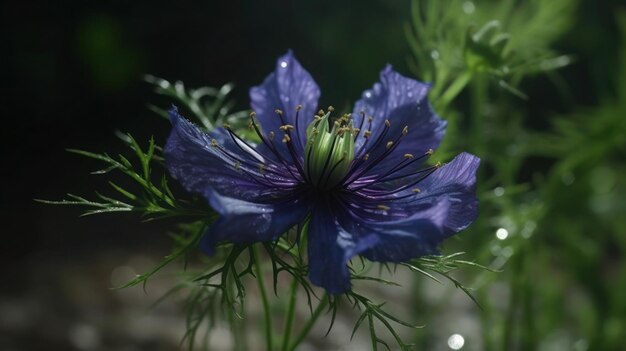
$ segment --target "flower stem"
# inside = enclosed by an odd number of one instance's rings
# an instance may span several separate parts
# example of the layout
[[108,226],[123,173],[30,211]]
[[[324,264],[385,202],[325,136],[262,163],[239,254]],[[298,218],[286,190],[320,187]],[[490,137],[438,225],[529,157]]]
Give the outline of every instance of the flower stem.
[[290,348],[291,351],[295,350],[300,343],[304,340],[312,328],[313,326],[320,316],[322,312],[328,304],[329,300],[327,295],[325,294],[307,322],[299,334]]
[[293,325],[294,318],[296,313],[296,305],[298,289],[298,280],[294,278],[291,286],[289,303],[286,318],[282,348],[283,351],[289,351],[289,343]]
[[259,251],[256,244],[253,247],[253,256],[255,271],[256,278],[261,296],[263,309],[264,313],[264,324],[266,343],[267,350],[273,350],[272,322],[270,306],[265,287],[263,275],[259,258]]
[[479,155],[485,155],[485,141],[484,136],[485,130],[484,126],[485,122],[485,114],[488,101],[488,82],[487,77],[484,75],[476,75],[470,85],[469,93],[470,97],[470,111],[471,115],[470,130],[470,144],[472,147],[472,151]]
[[452,101],[465,87],[470,81],[474,73],[470,70],[466,70],[452,82],[448,88],[442,94],[436,102],[436,106],[438,110],[445,110]]

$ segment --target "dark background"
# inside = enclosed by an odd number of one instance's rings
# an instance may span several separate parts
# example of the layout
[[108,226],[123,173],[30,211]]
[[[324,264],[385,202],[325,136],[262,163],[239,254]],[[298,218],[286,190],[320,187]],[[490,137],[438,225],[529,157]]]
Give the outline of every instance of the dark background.
[[[167,233],[169,222],[143,223],[133,215],[112,215],[78,218],[79,209],[41,205],[32,199],[61,199],[67,192],[89,196],[96,190],[108,190],[104,180],[88,174],[100,165],[64,151],[69,147],[114,154],[124,149],[113,133],[117,130],[131,133],[142,142],[152,135],[162,145],[169,130],[168,123],[146,108],[147,103],[168,104],[152,92],[152,87],[141,79],[146,72],[170,80],[181,80],[191,87],[235,82],[238,109],[247,108],[247,88],[260,82],[272,70],[276,58],[290,47],[322,88],[322,105],[342,106],[354,100],[377,79],[378,71],[388,62],[406,74],[409,51],[403,31],[408,19],[409,1],[185,1],[177,2],[99,1],[58,1],[54,2],[6,1],[2,2],[2,128],[1,214],[0,306],[26,304],[14,313],[32,313],[23,327],[5,327],[7,339],[0,328],[0,349],[40,349],[42,341],[51,348],[72,349],[65,339],[54,335],[54,323],[60,330],[85,314],[80,304],[89,305],[91,300],[72,302],[74,285],[86,284],[106,291],[109,286],[108,271],[136,253],[159,257],[167,253],[171,243]],[[606,79],[618,63],[613,13],[620,1],[586,1],[582,3],[573,30],[558,43],[557,50],[575,55],[577,61],[560,73],[571,87],[571,99],[577,106],[594,105],[608,88]],[[540,98],[534,101],[530,124],[542,128],[548,114],[571,110],[540,77],[523,83]],[[120,303],[102,301],[101,315]],[[87,282],[103,276],[104,283]],[[70,274],[79,280],[66,279]]]

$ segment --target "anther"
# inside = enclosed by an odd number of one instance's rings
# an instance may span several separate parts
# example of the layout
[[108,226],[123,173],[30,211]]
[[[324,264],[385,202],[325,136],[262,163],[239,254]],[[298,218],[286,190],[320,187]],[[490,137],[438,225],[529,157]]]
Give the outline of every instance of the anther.
[[279,109],[275,109],[275,111],[274,111],[277,115],[281,116],[283,115],[283,111]]
[[216,139],[212,139],[211,142],[211,146],[213,147],[217,147],[218,145],[218,143]]
[[289,135],[285,134],[282,140],[283,143],[287,143],[292,140],[291,139],[289,136]]
[[404,153],[404,158],[409,159],[415,158],[413,157],[415,156],[409,153],[405,154]]
[[236,161],[234,165],[234,167],[236,170],[240,170],[241,168],[241,163],[240,161]]
[[388,206],[384,205],[380,204],[382,205],[378,205],[377,208],[382,210],[385,211],[391,210],[390,209],[390,207]]
[[387,119],[385,121],[385,125],[389,128],[391,125],[390,121]]
[[270,131],[269,134],[269,139],[272,140],[273,140],[275,135],[273,131]]
[[421,192],[422,191],[418,188],[415,188],[411,190],[415,193],[416,193],[416,194]]
[[303,107],[302,105],[298,105],[297,104],[296,109],[297,112],[301,110]]
[[328,107],[328,111],[331,112],[333,112],[335,110],[333,106],[332,105]]
[[263,174],[265,173],[267,166],[265,164],[261,163],[259,165],[259,172]]
[[364,137],[367,138],[369,138],[371,136],[372,132],[370,130],[366,130],[364,133]]
[[286,124],[288,125],[283,125],[279,127],[282,131],[286,132],[290,130],[293,130],[295,126],[291,125]]
[[366,161],[368,160],[370,155],[368,154],[370,153],[366,153],[363,157],[363,160]]
[[404,135],[407,135],[408,133],[408,126],[405,126],[402,131],[403,136]]
[[368,116],[368,122],[372,122],[373,118],[373,116]]
[[386,148],[389,149],[393,146],[394,142],[392,141],[388,141],[386,144]]
[[257,117],[256,116],[256,112],[255,111],[251,111],[250,113],[250,117],[253,118]]
[[429,149],[426,153],[426,154],[431,155],[435,152],[434,151],[433,149]]
[[231,130],[231,125],[227,123],[224,123],[223,126],[223,128],[227,130]]
[[437,162],[435,165],[436,168],[439,168],[443,166],[444,165],[440,162]]
[[324,109],[320,109],[318,112],[319,117],[320,116],[324,116],[325,114],[323,110]]

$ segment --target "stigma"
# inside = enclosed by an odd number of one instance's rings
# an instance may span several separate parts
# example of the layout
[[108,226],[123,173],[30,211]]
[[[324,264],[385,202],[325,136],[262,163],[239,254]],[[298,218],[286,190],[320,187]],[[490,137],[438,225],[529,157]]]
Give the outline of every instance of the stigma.
[[355,145],[354,141],[357,129],[353,127],[352,119],[350,114],[345,114],[331,122],[331,112],[335,110],[330,106],[327,113],[322,110],[319,111],[314,120],[306,129],[307,141],[305,149],[305,170],[312,185],[316,188],[323,190],[331,189],[340,183],[349,170],[355,155]]

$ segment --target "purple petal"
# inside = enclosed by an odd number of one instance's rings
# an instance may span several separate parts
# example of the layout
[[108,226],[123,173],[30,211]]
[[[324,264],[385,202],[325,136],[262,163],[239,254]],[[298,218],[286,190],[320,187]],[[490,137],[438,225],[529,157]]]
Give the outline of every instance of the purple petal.
[[[207,199],[211,191],[215,190],[237,198],[257,201],[262,198],[273,196],[281,190],[261,184],[256,178],[264,179],[258,173],[256,157],[261,156],[254,153],[246,154],[240,148],[226,133],[222,128],[206,133],[179,115],[175,108],[169,112],[173,128],[164,150],[166,165],[171,175],[179,181],[187,191],[203,194]],[[236,161],[226,156],[216,147],[211,145],[214,139],[221,149],[238,155],[256,166],[236,165]],[[290,180],[278,179],[276,181],[288,182]]]
[[350,277],[347,265],[352,257],[375,244],[377,238],[373,235],[359,236],[352,234],[341,227],[330,209],[320,206],[313,211],[309,226],[308,241],[309,279],[315,284],[324,288],[331,294],[340,294],[350,289]]
[[437,253],[438,246],[444,239],[469,226],[478,215],[478,201],[475,194],[476,171],[480,161],[477,157],[464,152],[448,164],[440,168],[417,185],[420,190],[419,194],[414,192],[415,186],[399,192],[394,192],[392,188],[381,186],[377,189],[363,189],[345,200],[351,206],[346,208],[350,214],[343,219],[342,225],[346,228],[350,228],[349,223],[359,223],[356,229],[364,233],[375,233],[378,238],[378,244],[362,253],[370,260],[398,262],[425,255]]
[[209,192],[208,196],[210,204],[220,216],[203,237],[201,244],[202,249],[209,255],[213,254],[215,246],[221,241],[226,241],[241,244],[247,244],[274,240],[305,219],[309,211],[307,202],[297,198],[285,199],[271,204],[255,203],[230,197],[214,192]]
[[476,191],[476,173],[480,163],[480,159],[472,154],[466,153],[461,153],[449,163],[444,165],[423,181],[418,185],[421,192],[415,196],[414,204],[417,204],[444,196],[448,197],[451,204],[444,226],[446,235],[451,235],[468,227],[478,217],[478,200],[475,195]]
[[[275,112],[276,108],[283,111],[283,119],[286,124],[292,125],[297,128],[292,133],[292,139],[301,155],[306,141],[306,128],[313,119],[315,114],[320,93],[319,87],[308,72],[302,67],[290,50],[288,53],[277,60],[275,71],[268,76],[261,85],[251,88],[250,92],[251,106],[255,112],[265,134],[272,131],[278,135],[282,124],[281,120]],[[286,147],[280,143],[276,143],[281,152],[287,155]],[[296,109],[299,104],[303,106],[296,119]]]
[[[364,91],[361,99],[357,101],[352,115],[357,126],[361,124],[362,116],[361,110],[365,112],[366,119],[362,126],[362,130],[356,141],[356,150],[364,147],[370,155],[369,159],[371,163],[379,155],[385,152],[388,141],[395,141],[393,153],[384,159],[368,173],[373,174],[378,174],[395,165],[403,159],[403,155],[408,153],[417,156],[438,147],[445,132],[446,122],[437,117],[433,111],[427,99],[427,94],[431,86],[403,76],[394,71],[389,64],[380,74],[380,82],[375,84],[372,89]],[[389,120],[390,124],[389,129],[377,147],[371,149],[378,137],[385,129],[385,120]],[[367,116],[372,116],[371,136],[366,143],[363,131],[368,128]],[[406,126],[409,133],[398,140]]]
[[376,235],[378,239],[377,245],[364,251],[362,255],[372,261],[393,262],[402,262],[414,258],[438,253],[438,246],[446,236],[442,229],[451,203],[445,196],[438,202],[428,209],[418,212],[405,219],[386,222],[373,223],[363,226],[363,230],[368,230]]

